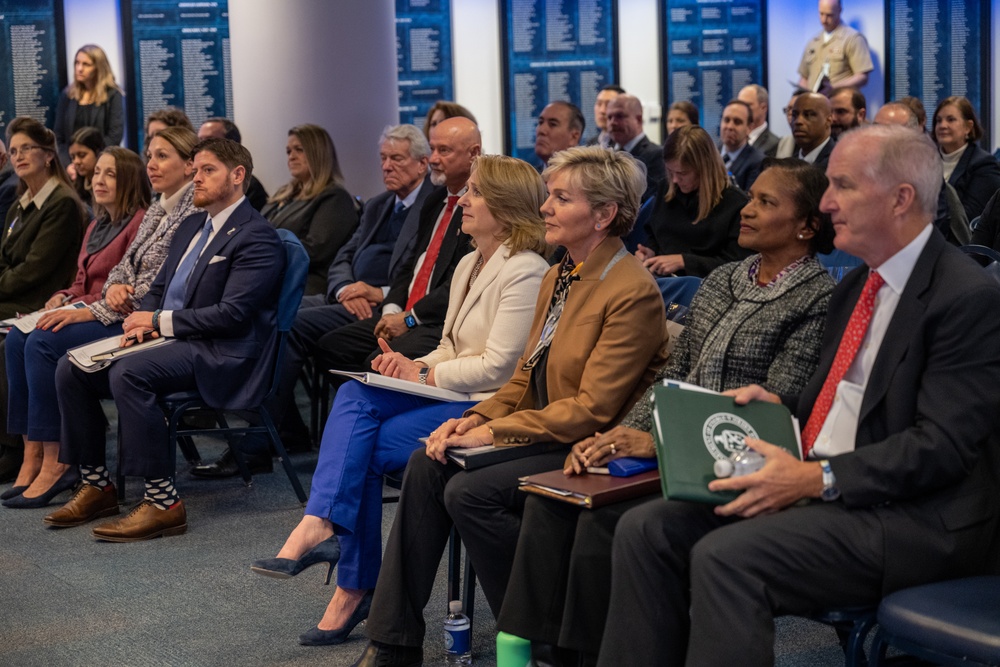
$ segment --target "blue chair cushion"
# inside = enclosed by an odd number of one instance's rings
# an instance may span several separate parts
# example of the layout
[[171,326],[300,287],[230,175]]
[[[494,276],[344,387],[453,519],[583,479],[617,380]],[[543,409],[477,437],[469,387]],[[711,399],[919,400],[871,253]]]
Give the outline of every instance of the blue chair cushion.
[[983,576],[940,582],[897,591],[883,599],[879,606],[878,622],[884,632],[943,654],[963,657],[980,663],[1000,664],[1000,576]]

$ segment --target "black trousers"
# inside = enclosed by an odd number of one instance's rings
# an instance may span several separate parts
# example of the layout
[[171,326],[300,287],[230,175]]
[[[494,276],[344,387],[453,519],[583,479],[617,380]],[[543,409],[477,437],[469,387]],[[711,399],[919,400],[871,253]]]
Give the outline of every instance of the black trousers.
[[[314,354],[317,362],[321,367],[360,372],[371,371],[371,360],[381,352],[374,331],[381,316],[377,314],[371,318],[355,321],[334,330],[320,337],[315,346]],[[389,342],[392,349],[411,359],[424,355],[435,349],[440,341],[443,329],[443,325],[419,325]]]
[[729,665],[761,666],[774,664],[774,616],[810,614],[827,608],[877,603],[881,595],[884,564],[884,526],[874,510],[849,510],[841,504],[818,502],[747,520],[735,520],[716,516],[711,505],[657,499],[623,514],[614,537],[611,599],[598,664],[603,667],[620,664],[624,657],[632,664],[708,666]]
[[[506,590],[518,537],[526,494],[518,490],[517,479],[522,476],[553,470],[562,466],[567,451],[558,451],[528,457],[467,472],[453,464],[443,465],[427,457],[424,449],[418,449],[411,457],[407,466],[395,520],[389,536],[367,626],[368,635],[373,640],[395,645],[422,646],[425,632],[423,611],[430,597],[437,571],[454,522],[475,568],[478,579],[493,613],[499,614]],[[447,601],[441,600],[439,616],[444,619]]]
[[537,496],[528,495],[507,593],[497,623],[499,629],[519,637],[595,655],[599,651],[610,599],[612,542],[616,525],[623,514],[634,507],[656,500],[659,494],[634,499],[592,510]]

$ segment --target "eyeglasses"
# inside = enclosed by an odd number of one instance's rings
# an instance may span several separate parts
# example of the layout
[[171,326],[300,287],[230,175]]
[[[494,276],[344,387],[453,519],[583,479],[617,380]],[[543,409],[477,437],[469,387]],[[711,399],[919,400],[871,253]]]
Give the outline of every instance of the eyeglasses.
[[37,149],[42,149],[42,147],[37,145],[26,145],[19,148],[10,148],[8,152],[11,158],[16,158],[20,154],[27,155],[31,151]]

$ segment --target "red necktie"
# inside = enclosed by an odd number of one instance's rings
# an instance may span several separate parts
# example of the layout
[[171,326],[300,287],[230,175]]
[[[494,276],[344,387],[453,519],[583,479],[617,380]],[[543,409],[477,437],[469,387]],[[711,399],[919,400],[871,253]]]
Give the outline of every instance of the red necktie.
[[435,263],[441,247],[445,233],[450,225],[451,218],[459,198],[457,195],[448,195],[447,200],[447,205],[440,223],[430,242],[420,269],[414,280],[406,305],[406,310],[410,312],[416,302],[423,298],[426,294]]
[[807,457],[814,445],[817,437],[825,422],[833,402],[837,388],[854,359],[864,338],[873,314],[877,292],[886,283],[878,273],[873,271],[869,275],[860,297],[852,313],[837,350],[833,363],[815,403],[802,435],[803,449],[803,458]]

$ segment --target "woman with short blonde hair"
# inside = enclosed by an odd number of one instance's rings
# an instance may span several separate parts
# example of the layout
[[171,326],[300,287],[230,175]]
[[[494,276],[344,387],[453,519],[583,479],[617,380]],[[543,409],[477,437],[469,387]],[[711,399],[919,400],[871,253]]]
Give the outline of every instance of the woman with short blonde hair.
[[[458,201],[463,213],[462,230],[473,238],[475,250],[460,260],[452,276],[447,314],[438,348],[414,361],[392,351],[384,340],[378,339],[383,351],[371,364],[379,373],[412,383],[463,392],[470,400],[488,397],[511,376],[528,337],[540,283],[548,267],[541,255],[546,227],[538,211],[546,193],[540,177],[531,165],[508,156],[479,156],[473,164],[466,192]],[[339,388],[324,434],[306,513],[275,558],[256,561],[251,568],[261,575],[282,578],[293,576],[314,563],[337,563],[338,586],[321,622],[300,637],[300,644],[312,645],[341,643],[366,616],[380,569],[382,474],[399,472],[420,443],[418,439],[449,417],[456,417],[475,404],[474,400],[440,401],[413,391],[382,388],[351,381]]]

